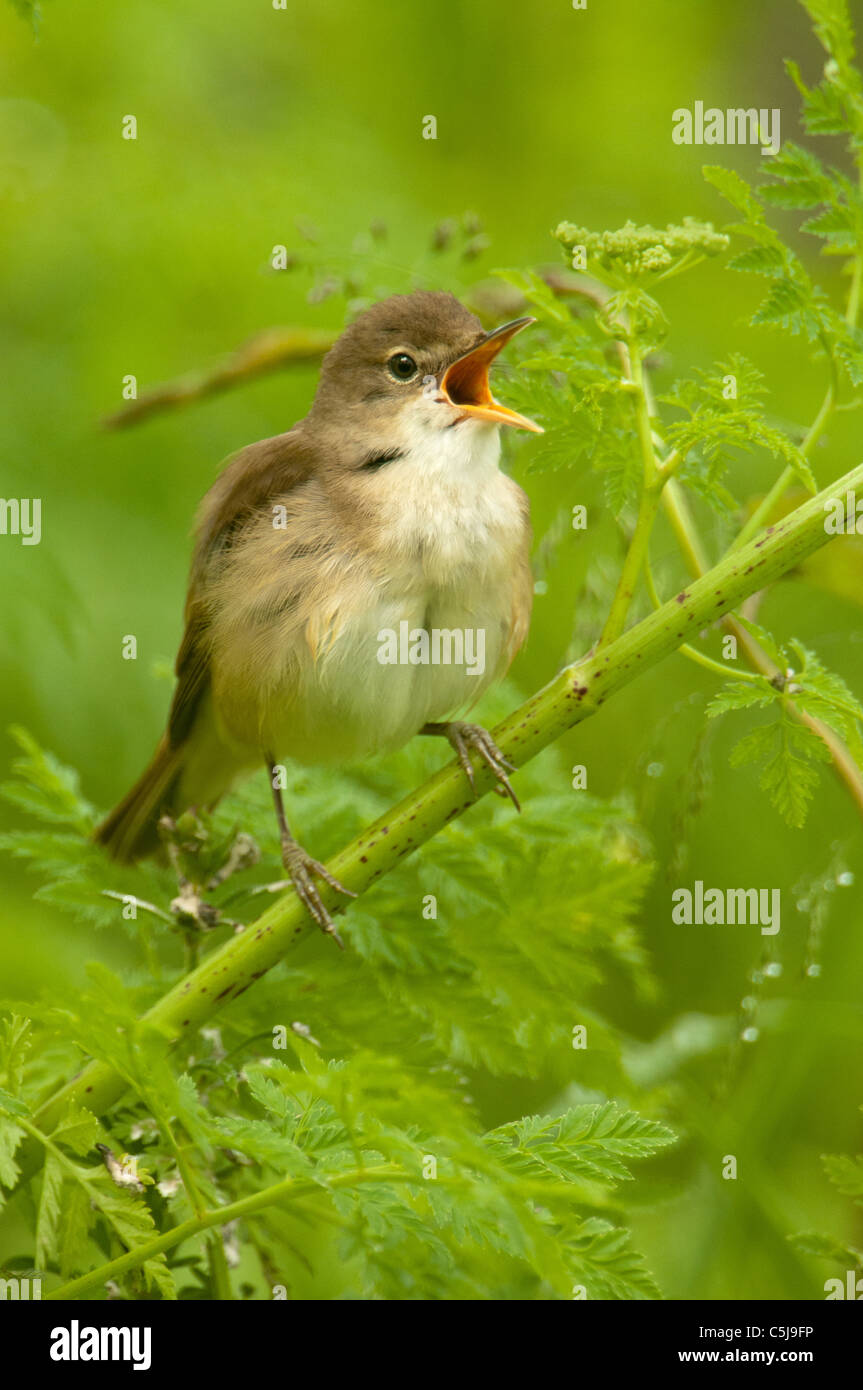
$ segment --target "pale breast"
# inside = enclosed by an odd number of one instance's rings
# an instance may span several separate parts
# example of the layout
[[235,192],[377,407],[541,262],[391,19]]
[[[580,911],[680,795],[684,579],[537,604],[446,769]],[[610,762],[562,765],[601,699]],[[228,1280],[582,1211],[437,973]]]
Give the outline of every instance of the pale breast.
[[[524,599],[528,533],[522,493],[497,467],[497,430],[483,429],[450,444],[452,456],[427,460],[408,455],[373,476],[375,528],[358,548],[357,538],[331,537],[326,561],[303,564],[288,557],[297,553],[298,527],[309,518],[292,518],[282,536],[261,535],[249,554],[256,556],[257,575],[234,573],[231,591],[244,596],[235,607],[230,634],[214,633],[213,674],[216,708],[230,737],[302,762],[344,761],[401,746],[426,723],[464,713],[506,666],[512,654],[514,610]],[[282,602],[274,602],[272,582],[260,579],[261,545],[283,549]],[[465,461],[465,444],[475,452]]]

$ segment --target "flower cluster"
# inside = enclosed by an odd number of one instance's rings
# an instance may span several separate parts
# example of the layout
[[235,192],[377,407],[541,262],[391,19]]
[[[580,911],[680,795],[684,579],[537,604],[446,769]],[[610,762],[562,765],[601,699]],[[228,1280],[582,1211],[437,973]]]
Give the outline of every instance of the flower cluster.
[[686,217],[681,224],[658,229],[649,225],[639,226],[630,221],[619,229],[597,233],[569,222],[559,223],[554,235],[565,249],[575,269],[587,269],[599,279],[615,284],[647,280],[671,274],[698,259],[719,254],[728,247],[729,237],[715,231],[712,224]]

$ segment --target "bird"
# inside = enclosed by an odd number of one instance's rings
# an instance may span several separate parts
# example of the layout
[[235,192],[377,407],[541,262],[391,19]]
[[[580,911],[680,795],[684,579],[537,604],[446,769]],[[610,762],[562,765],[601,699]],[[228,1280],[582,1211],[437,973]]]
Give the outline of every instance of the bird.
[[[530,506],[525,492],[500,468],[502,426],[542,433],[540,425],[494,399],[488,369],[509,340],[536,320],[525,316],[490,331],[454,295],[439,291],[417,291],[372,303],[349,324],[323,359],[315,397],[307,415],[286,432],[250,445],[231,457],[199,507],[173,698],[165,731],[144,774],[95,831],[95,840],[117,861],[133,862],[161,849],[160,819],[212,808],[239,778],[264,765],[270,778],[285,870],[316,925],[343,945],[318,889],[318,881],[353,897],[290,833],[279,774],[285,758],[303,764],[339,764],[398,749],[419,733],[447,738],[474,792],[473,752],[490,768],[502,793],[519,805],[508,774],[515,770],[483,727],[460,718],[506,670],[528,636],[532,599]],[[458,633],[475,654],[484,659],[459,663]],[[385,643],[397,632],[401,651],[384,659]],[[433,634],[442,634],[434,662]]]

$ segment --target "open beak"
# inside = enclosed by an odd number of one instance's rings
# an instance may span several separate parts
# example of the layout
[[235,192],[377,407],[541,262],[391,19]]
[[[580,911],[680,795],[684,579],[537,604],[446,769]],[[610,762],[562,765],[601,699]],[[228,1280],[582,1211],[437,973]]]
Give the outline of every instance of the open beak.
[[503,347],[522,329],[535,322],[534,317],[522,317],[486,334],[478,346],[454,361],[444,372],[440,388],[447,401],[461,412],[463,418],[481,419],[540,433],[544,432],[540,425],[496,401],[491,392],[488,377],[490,366]]

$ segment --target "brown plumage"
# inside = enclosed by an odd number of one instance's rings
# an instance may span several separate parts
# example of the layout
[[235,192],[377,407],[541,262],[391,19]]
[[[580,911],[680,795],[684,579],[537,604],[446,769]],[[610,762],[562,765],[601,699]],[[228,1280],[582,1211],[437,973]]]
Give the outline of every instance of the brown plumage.
[[[165,734],[147,771],[95,833],[115,857],[128,861],[155,850],[159,814],[212,805],[240,773],[286,755],[303,762],[340,761],[399,745],[422,730],[446,733],[470,769],[450,716],[469,705],[506,669],[528,632],[532,587],[528,558],[530,533],[527,497],[498,467],[500,423],[537,428],[493,400],[487,384],[487,368],[499,349],[528,320],[485,335],[477,319],[450,295],[423,293],[383,300],[351,324],[324,360],[315,400],[308,416],[287,433],[254,444],[233,457],[200,506],[185,614],[186,626],[176,663],[177,684]],[[482,632],[487,665],[477,676],[448,665],[381,665],[380,634],[405,620],[416,630]],[[312,884],[299,889],[322,926],[330,922]],[[285,826],[286,862],[296,883],[299,852]],[[489,762],[495,754],[470,733],[461,736]],[[322,867],[303,856],[313,875]],[[494,770],[507,782],[503,762]]]

